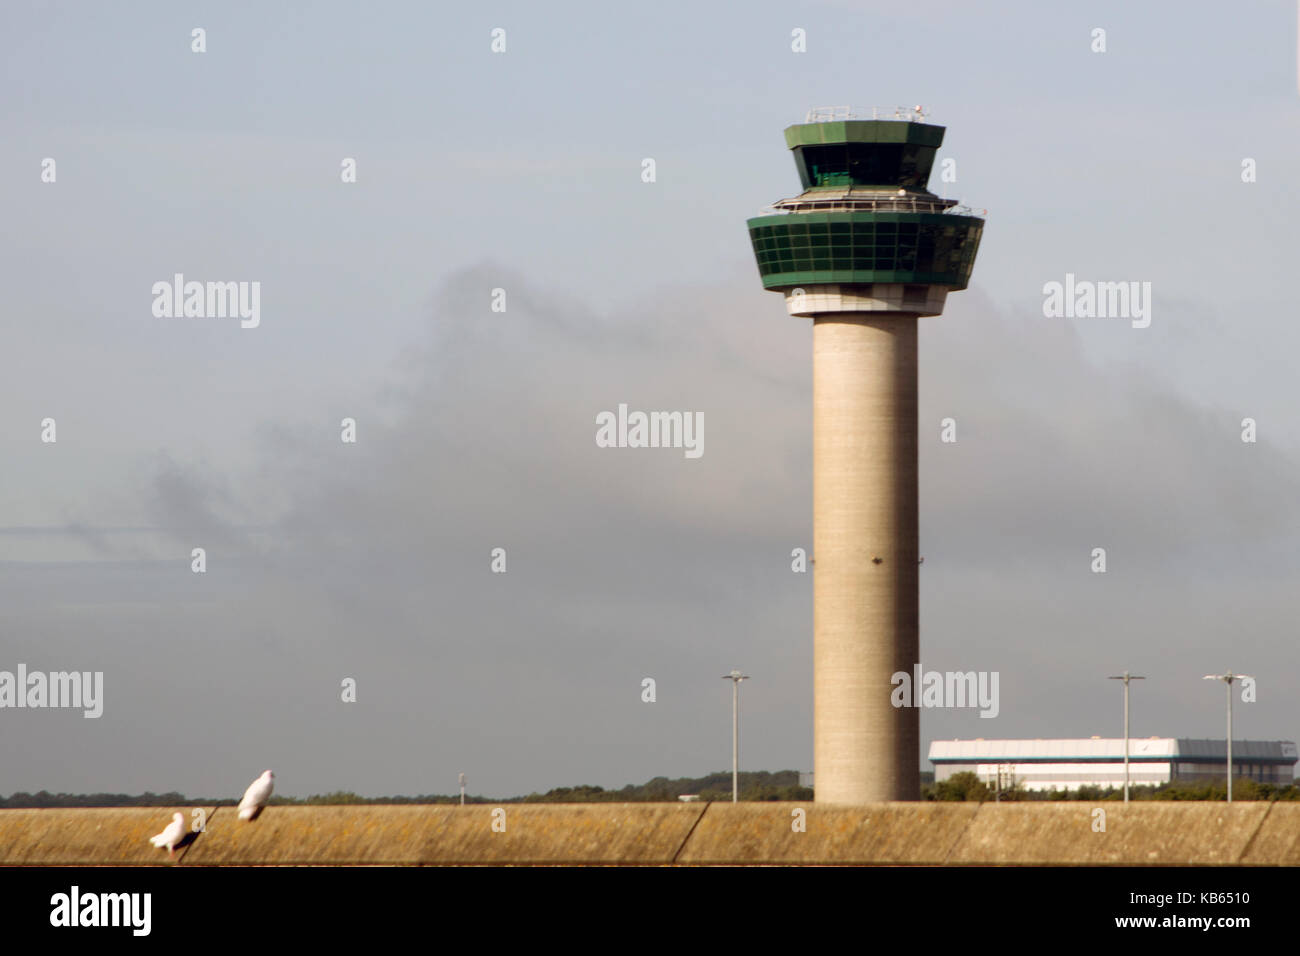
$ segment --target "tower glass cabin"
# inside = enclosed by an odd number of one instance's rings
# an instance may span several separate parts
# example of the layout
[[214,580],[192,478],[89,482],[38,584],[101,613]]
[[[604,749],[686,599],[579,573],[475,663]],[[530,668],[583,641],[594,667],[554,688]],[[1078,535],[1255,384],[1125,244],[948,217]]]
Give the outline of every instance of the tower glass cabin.
[[[772,204],[772,213],[746,221],[764,288],[789,293],[812,286],[853,286],[854,298],[874,298],[918,315],[940,314],[947,291],[967,288],[983,228],[983,219],[959,212],[956,200],[941,199],[926,188],[944,127],[906,120],[839,120],[794,125],[784,130],[804,191],[799,196]],[[791,314],[813,314],[794,310],[802,303],[790,302]]]

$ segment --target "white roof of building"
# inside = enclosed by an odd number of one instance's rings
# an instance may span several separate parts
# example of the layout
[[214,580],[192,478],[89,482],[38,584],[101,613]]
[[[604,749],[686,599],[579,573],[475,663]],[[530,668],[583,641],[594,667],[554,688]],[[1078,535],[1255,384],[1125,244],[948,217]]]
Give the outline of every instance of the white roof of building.
[[[1124,760],[1124,738],[1054,738],[1050,739],[1006,739],[942,740],[931,741],[929,760],[938,763],[1053,761],[1094,761]],[[1218,759],[1224,759],[1225,742],[1201,739],[1150,737],[1129,739],[1129,759],[1156,760],[1208,758],[1218,753]],[[1282,763],[1296,763],[1297,745],[1290,741],[1234,741],[1234,763],[1248,757]]]
[[[1093,760],[1102,759],[1124,759],[1124,738],[1086,738],[1082,739],[1049,739],[939,740],[931,742],[929,760],[939,762],[1001,761],[1017,759],[1049,759],[1056,760],[1080,758]],[[1129,738],[1130,759],[1138,756],[1168,758],[1177,754],[1177,741],[1172,738]]]

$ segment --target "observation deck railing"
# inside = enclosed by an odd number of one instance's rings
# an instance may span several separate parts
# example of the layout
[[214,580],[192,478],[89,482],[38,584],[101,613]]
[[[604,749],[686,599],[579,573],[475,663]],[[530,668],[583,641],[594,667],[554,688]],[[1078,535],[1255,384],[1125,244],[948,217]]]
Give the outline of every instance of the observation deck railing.
[[762,209],[760,215],[781,215],[811,212],[887,212],[933,213],[987,217],[988,209],[975,209],[947,199],[925,199],[910,197],[850,198],[840,197],[831,199],[790,199],[777,201]]

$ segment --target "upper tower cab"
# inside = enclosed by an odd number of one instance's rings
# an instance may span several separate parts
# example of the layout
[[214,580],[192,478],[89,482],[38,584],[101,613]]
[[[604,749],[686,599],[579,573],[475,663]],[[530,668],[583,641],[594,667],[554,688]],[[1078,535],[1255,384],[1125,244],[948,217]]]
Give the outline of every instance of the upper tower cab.
[[884,191],[906,190],[931,195],[926,188],[937,150],[943,141],[944,128],[915,121],[873,120],[838,120],[792,125],[785,130],[786,143],[793,153],[800,180],[805,190],[852,186]]
[[773,202],[768,214],[747,221],[763,287],[786,293],[788,310],[795,315],[866,311],[940,315],[948,292],[966,288],[982,233],[983,220],[951,199],[942,199],[928,189],[929,179],[945,128],[923,122],[920,107],[912,110],[874,111],[860,117],[840,109],[811,111],[805,123],[789,126],[784,133],[804,190],[798,197]]

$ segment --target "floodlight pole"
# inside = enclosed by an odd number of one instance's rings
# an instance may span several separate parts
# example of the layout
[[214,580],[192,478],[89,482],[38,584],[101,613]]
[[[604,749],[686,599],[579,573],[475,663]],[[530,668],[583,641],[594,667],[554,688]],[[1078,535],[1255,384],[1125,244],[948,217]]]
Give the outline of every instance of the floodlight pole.
[[729,679],[733,681],[733,803],[738,802],[738,685],[743,680],[748,679],[748,675],[744,675],[738,670],[733,669],[729,674],[723,675],[723,679]]
[[1224,681],[1227,693],[1227,730],[1226,753],[1227,789],[1227,802],[1232,803],[1232,778],[1233,774],[1232,753],[1232,686],[1234,681],[1244,679],[1253,679],[1252,675],[1240,675],[1229,671],[1224,674],[1218,675],[1206,675],[1203,679]]
[[1233,735],[1232,724],[1232,683],[1230,679],[1224,683],[1227,694],[1227,724],[1226,747],[1227,782],[1227,802],[1232,803],[1232,739]]
[[1129,693],[1130,681],[1136,679],[1145,679],[1145,676],[1132,675],[1126,670],[1122,675],[1109,677],[1108,679],[1122,680],[1124,684],[1124,803],[1129,802],[1130,770],[1129,742],[1130,738],[1129,723]]

